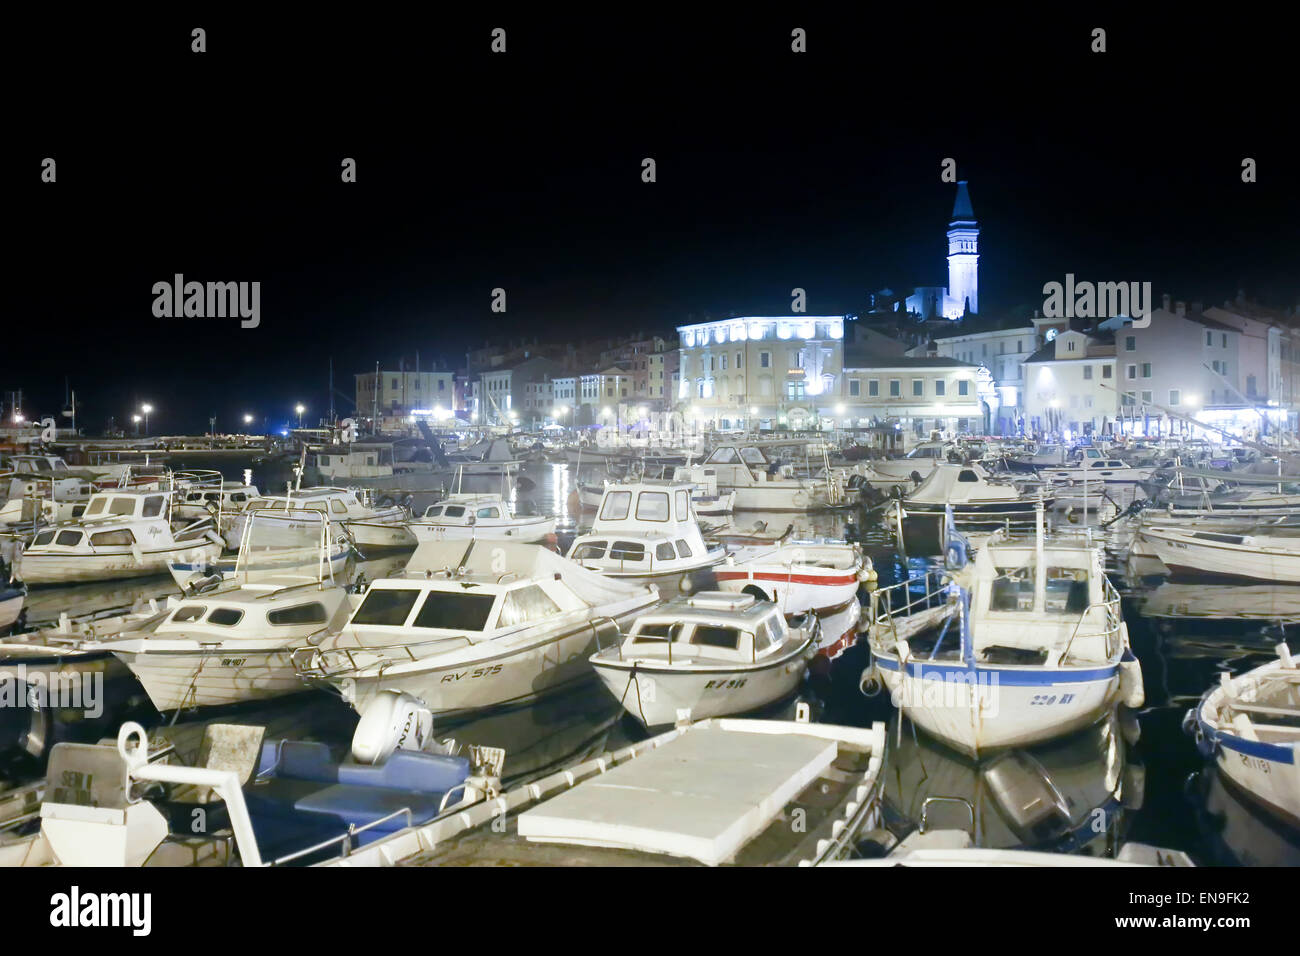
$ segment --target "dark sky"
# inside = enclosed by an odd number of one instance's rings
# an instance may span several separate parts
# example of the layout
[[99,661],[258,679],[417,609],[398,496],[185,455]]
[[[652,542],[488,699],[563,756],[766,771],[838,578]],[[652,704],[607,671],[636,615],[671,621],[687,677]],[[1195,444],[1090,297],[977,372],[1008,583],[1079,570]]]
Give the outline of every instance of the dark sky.
[[[23,388],[28,414],[56,412],[68,376],[82,403],[82,424],[93,430],[151,400],[157,431],[234,427],[245,410],[283,422],[297,400],[324,411],[329,358],[340,390],[352,394],[352,374],[416,356],[460,364],[466,347],[496,333],[564,340],[663,329],[709,314],[788,313],[791,287],[805,287],[811,313],[859,311],[871,290],[946,283],[944,234],[954,188],[940,181],[940,160],[955,157],[981,225],[980,299],[984,313],[1042,302],[1041,285],[1070,273],[1097,280],[1146,280],[1181,299],[1219,301],[1240,287],[1278,306],[1300,299],[1300,221],[1294,76],[1286,21],[1143,23],[1099,13],[955,15],[917,4],[913,14],[698,13],[693,7],[629,6],[602,17],[548,19],[535,12],[371,18],[347,10],[282,23],[258,16],[53,17],[13,24],[9,51],[13,110],[9,150],[10,307],[0,389]],[[154,319],[151,286],[179,272],[194,280],[262,281],[262,327],[243,331],[235,320]],[[209,53],[189,53],[190,28],[207,26]],[[491,27],[507,28],[508,54],[488,53]],[[1091,27],[1108,27],[1108,53],[1089,53]],[[809,53],[788,52],[792,27],[808,29]],[[338,182],[342,157],[358,160],[358,184]],[[41,158],[57,158],[58,183],[39,183]],[[1241,183],[1240,161],[1258,159],[1259,183]],[[507,315],[489,311],[491,289],[507,289]],[[658,183],[641,183],[640,161],[657,160]]]

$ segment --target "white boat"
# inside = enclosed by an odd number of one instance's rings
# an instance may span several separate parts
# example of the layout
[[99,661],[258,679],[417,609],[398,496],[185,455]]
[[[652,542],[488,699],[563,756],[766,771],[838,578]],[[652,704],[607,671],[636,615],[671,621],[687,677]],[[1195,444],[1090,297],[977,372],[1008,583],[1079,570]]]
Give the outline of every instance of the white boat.
[[39,531],[23,551],[18,562],[18,573],[29,584],[63,584],[165,574],[169,560],[205,561],[218,557],[225,546],[225,540],[214,530],[212,521],[204,518],[174,532],[170,519],[171,491],[122,489],[96,493],[90,500],[80,522]]
[[1209,691],[1184,719],[1184,729],[1193,735],[1203,756],[1214,761],[1220,773],[1240,790],[1294,828],[1300,828],[1300,666],[1284,642],[1276,646],[1277,659],[1235,677],[1223,672],[1219,685]]
[[303,678],[333,686],[355,708],[363,712],[378,694],[390,689],[406,692],[424,703],[440,724],[503,705],[521,705],[590,677],[589,656],[626,624],[659,601],[658,589],[614,580],[568,560],[542,546],[502,541],[488,544],[428,541],[419,545],[402,575],[374,581],[346,626],[314,646],[301,649],[296,663]]
[[417,542],[451,540],[467,541],[471,539],[519,541],[529,543],[542,541],[555,534],[556,518],[537,515],[516,515],[504,496],[497,494],[460,494],[448,494],[428,507],[420,518],[409,521],[407,526]]
[[692,484],[691,499],[695,514],[700,517],[713,517],[729,515],[734,511],[736,495],[735,491],[719,491],[716,469],[701,464],[677,466],[673,470],[672,480],[676,482],[688,482]]
[[890,690],[895,705],[921,729],[965,754],[979,756],[1002,748],[1023,746],[1061,736],[1101,719],[1118,703],[1137,708],[1144,700],[1140,668],[1130,649],[1118,593],[1105,577],[1100,550],[1081,537],[1045,541],[1040,521],[1035,539],[1007,540],[996,534],[978,551],[974,563],[948,576],[935,572],[874,592],[869,638],[873,661],[863,676],[864,691],[880,683]]
[[820,480],[796,475],[792,466],[769,460],[762,449],[755,445],[719,445],[702,464],[716,472],[717,490],[735,492],[734,508],[747,511],[785,511],[806,512],[846,506],[854,503],[857,497],[851,497],[840,478],[831,474]]
[[9,581],[0,583],[0,634],[12,627],[21,615],[26,597],[26,586],[20,582]]
[[857,642],[862,620],[862,605],[855,596],[842,607],[829,610],[818,615],[821,622],[819,641],[816,652],[818,658],[829,662],[834,661]]
[[[87,649],[111,651],[134,673],[159,711],[169,712],[187,708],[220,706],[281,696],[306,689],[292,667],[292,650],[343,626],[352,608],[347,589],[333,580],[331,560],[331,525],[319,511],[251,512],[235,576],[211,590],[188,597],[106,641],[82,645]],[[304,566],[304,556],[315,555],[315,562]]]
[[1132,466],[1120,459],[1107,456],[1102,450],[1095,448],[1085,448],[1082,458],[1077,462],[1061,467],[1046,467],[1038,469],[1039,477],[1055,484],[1080,484],[1084,483],[1112,485],[1133,484],[1148,481],[1154,472],[1154,467],[1144,467]]
[[1035,519],[1036,509],[1041,498],[1045,507],[1051,508],[1054,498],[1036,489],[1026,489],[1012,480],[997,481],[979,464],[941,464],[936,466],[917,488],[907,494],[904,500],[891,502],[889,516],[895,521],[908,514],[943,514],[951,507],[954,522],[961,527],[1013,524],[1031,524]]
[[326,866],[392,866],[400,863],[563,866],[662,865],[815,865],[852,856],[859,835],[879,825],[885,739],[883,724],[854,728],[798,721],[726,719],[691,723],[549,775],[454,814],[377,840]]
[[219,487],[192,486],[187,488],[177,488],[173,510],[176,519],[195,520],[220,514],[233,514],[243,511],[249,502],[259,497],[258,488],[254,485],[237,482],[223,481]]
[[637,618],[626,638],[591,656],[591,664],[603,683],[625,710],[649,729],[678,721],[741,715],[760,710],[793,695],[802,684],[808,661],[815,655],[820,623],[812,614],[790,627],[777,605],[745,595],[706,592],[670,601]]
[[502,438],[494,438],[470,447],[448,456],[448,461],[457,467],[459,472],[466,477],[489,477],[513,480],[523,463],[515,454],[508,439]]
[[1142,543],[1175,575],[1211,577],[1221,579],[1262,581],[1277,583],[1300,583],[1300,528],[1258,526],[1252,529],[1211,529],[1160,524],[1140,526],[1135,543]]
[[911,485],[920,485],[938,465],[949,463],[959,452],[955,443],[939,441],[921,442],[901,458],[874,460],[870,462],[872,474],[869,480],[872,485],[883,486],[903,492]]
[[727,556],[724,548],[706,542],[695,519],[690,499],[692,484],[677,482],[642,481],[625,483],[607,483],[591,530],[574,538],[567,557],[582,566],[614,578],[645,582],[674,578],[719,564]]
[[335,533],[345,533],[357,548],[406,548],[414,545],[415,539],[407,526],[410,516],[406,509],[398,505],[379,507],[369,503],[369,496],[365,491],[328,487],[310,487],[291,491],[284,496],[264,496],[252,499],[247,504],[245,512],[234,516],[231,522],[231,537],[237,541],[242,534],[247,513],[257,511],[309,510],[324,513],[335,527]]
[[792,540],[786,539],[775,545],[730,545],[728,557],[713,573],[720,590],[753,595],[761,600],[775,602],[787,616],[809,611],[827,612],[855,599],[860,585],[874,579],[875,573],[870,559],[863,554],[859,546],[840,542]]

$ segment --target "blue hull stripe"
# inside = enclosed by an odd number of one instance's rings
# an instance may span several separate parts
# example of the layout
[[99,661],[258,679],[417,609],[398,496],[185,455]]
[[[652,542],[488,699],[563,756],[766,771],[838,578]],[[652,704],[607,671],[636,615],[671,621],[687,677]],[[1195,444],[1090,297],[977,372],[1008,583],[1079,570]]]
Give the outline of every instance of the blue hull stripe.
[[[1094,682],[1112,679],[1118,672],[1118,664],[1095,669],[1082,669],[1004,668],[980,666],[970,668],[963,665],[924,661],[913,661],[908,664],[908,677],[956,682],[960,680],[969,683],[973,673],[975,681],[984,684],[996,683],[1005,686],[1047,686]],[[898,660],[881,656],[873,656],[874,662],[884,670],[897,671],[901,668]]]
[[1205,739],[1216,742],[1225,749],[1240,753],[1244,755],[1286,765],[1295,765],[1296,751],[1293,747],[1248,740],[1216,728],[1198,714],[1198,721]]

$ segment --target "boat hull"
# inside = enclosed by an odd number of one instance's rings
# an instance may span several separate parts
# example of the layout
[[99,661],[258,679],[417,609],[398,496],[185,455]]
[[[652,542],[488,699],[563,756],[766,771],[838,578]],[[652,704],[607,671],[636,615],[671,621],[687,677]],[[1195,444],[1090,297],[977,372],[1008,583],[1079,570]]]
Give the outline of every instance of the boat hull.
[[740,715],[763,709],[794,694],[802,684],[808,661],[814,652],[810,642],[806,642],[799,651],[769,665],[743,668],[675,668],[665,665],[594,659],[592,665],[608,691],[619,701],[625,710],[649,729],[674,724],[685,711],[691,720]]
[[416,542],[452,540],[505,540],[532,543],[542,541],[554,534],[556,525],[555,518],[540,518],[535,521],[517,521],[510,525],[494,526],[482,523],[471,526],[437,525],[414,521],[408,526]]
[[242,639],[237,645],[198,650],[149,650],[144,653],[114,650],[114,654],[131,670],[159,711],[170,712],[182,709],[225,706],[250,701],[270,699],[305,690],[306,686],[296,673],[291,658],[293,647],[303,642],[299,639],[270,645]]
[[1300,583],[1300,551],[1286,552],[1276,549],[1247,547],[1201,540],[1191,541],[1144,532],[1140,537],[1159,560],[1175,575],[1207,577],[1229,580],[1243,580],[1285,583]]
[[21,577],[30,585],[48,585],[142,577],[167,573],[169,562],[180,559],[195,563],[205,563],[215,560],[223,550],[220,544],[209,542],[197,544],[191,542],[164,550],[140,552],[138,557],[129,550],[96,553],[60,554],[54,553],[24,554],[20,560]]
[[1066,669],[977,667],[928,662],[908,661],[905,674],[896,656],[876,655],[873,660],[876,671],[900,710],[929,735],[970,756],[977,757],[1002,749],[1027,746],[1056,738],[1088,726],[1105,716],[1115,704],[1120,692],[1119,664]]

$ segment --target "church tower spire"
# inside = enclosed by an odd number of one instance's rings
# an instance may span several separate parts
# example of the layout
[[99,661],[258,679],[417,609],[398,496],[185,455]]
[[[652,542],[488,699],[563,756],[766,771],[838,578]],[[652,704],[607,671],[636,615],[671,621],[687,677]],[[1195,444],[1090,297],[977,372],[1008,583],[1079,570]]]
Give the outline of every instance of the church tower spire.
[[957,192],[952,216],[947,233],[949,248],[948,260],[949,278],[944,314],[950,318],[960,318],[968,308],[971,313],[978,313],[978,229],[965,180],[957,183]]

